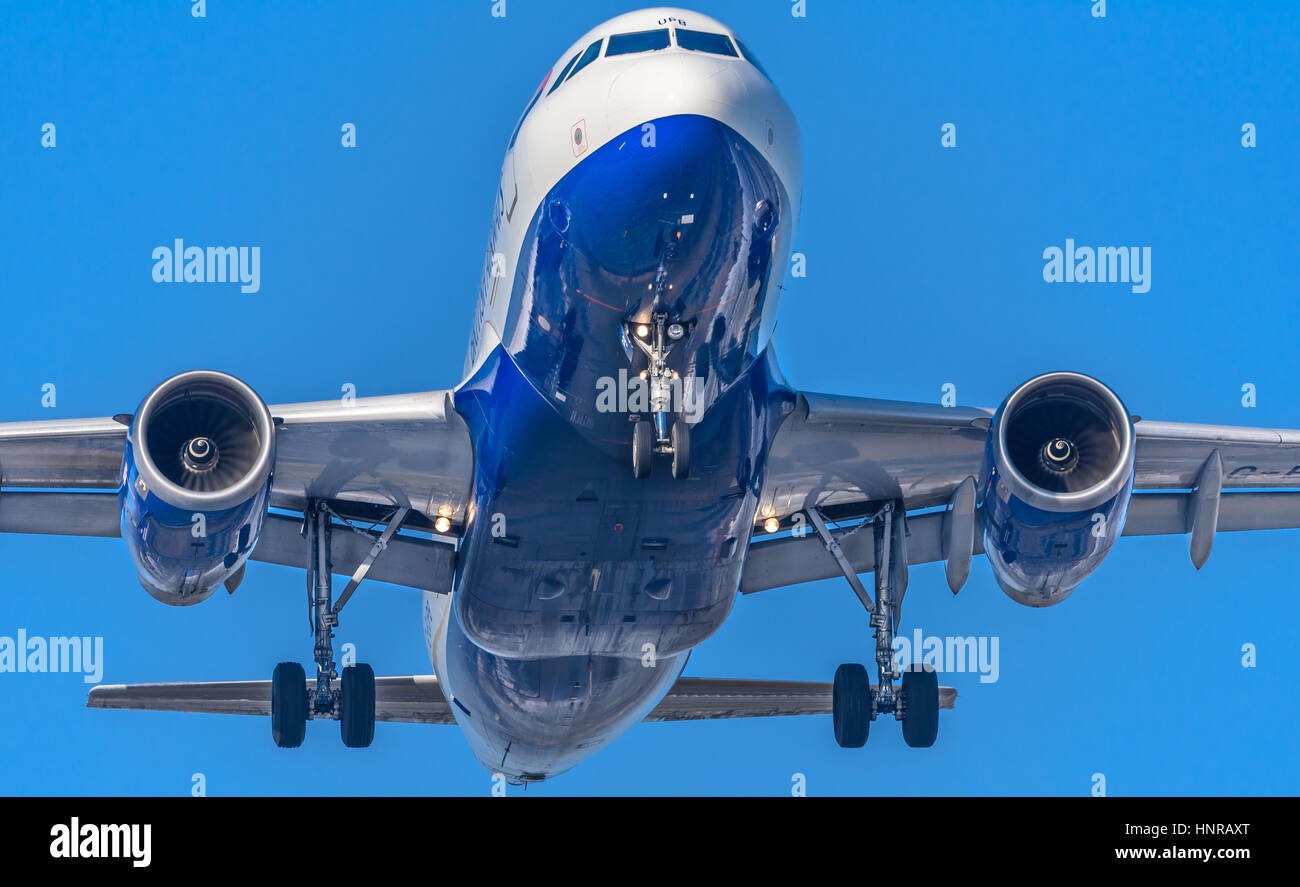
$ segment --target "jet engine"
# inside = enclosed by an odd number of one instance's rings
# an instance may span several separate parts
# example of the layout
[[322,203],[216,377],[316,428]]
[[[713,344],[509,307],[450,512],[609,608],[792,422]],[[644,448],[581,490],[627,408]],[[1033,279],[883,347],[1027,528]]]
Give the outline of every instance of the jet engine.
[[199,370],[182,373],[163,382],[146,397],[130,423],[124,452],[120,501],[122,535],[142,585],[154,598],[173,606],[188,606],[206,599],[222,582],[238,583],[246,560],[257,542],[268,510],[275,453],[275,426],[267,406],[248,385],[228,374]]
[[991,424],[981,488],[985,550],[999,585],[1013,600],[1036,608],[1061,602],[1098,567],[1122,532],[1133,482],[1135,452],[1133,423],[1123,403],[1108,387],[1087,376],[1069,371],[1041,375],[1019,386],[1000,406]]

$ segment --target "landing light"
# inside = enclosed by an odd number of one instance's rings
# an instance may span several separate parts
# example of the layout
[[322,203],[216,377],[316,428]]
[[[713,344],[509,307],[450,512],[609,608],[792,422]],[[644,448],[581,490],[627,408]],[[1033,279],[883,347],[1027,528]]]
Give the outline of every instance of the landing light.
[[780,522],[778,518],[774,517],[769,517],[764,522],[763,527],[768,534],[777,532],[780,528]]
[[450,520],[446,516],[441,516],[436,519],[434,523],[434,527],[437,533],[441,534],[445,534],[450,530],[451,524]]
[[638,337],[643,338],[648,337],[649,330],[647,326],[643,324],[644,325],[639,325],[636,329],[636,333]]
[[667,333],[670,339],[675,341],[681,339],[685,333],[685,329],[682,323],[673,323],[668,326]]

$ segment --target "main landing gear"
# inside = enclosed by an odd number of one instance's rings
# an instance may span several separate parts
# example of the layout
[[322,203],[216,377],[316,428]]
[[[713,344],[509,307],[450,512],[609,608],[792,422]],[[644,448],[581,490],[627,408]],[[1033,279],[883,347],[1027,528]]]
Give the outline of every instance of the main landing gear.
[[[375,676],[372,668],[365,664],[346,665],[340,681],[333,654],[334,629],[339,624],[338,615],[375,560],[384,549],[409,512],[409,508],[398,507],[335,605],[333,600],[331,562],[332,510],[323,502],[311,499],[304,516],[304,532],[307,537],[310,556],[307,579],[317,675],[313,686],[308,685],[302,664],[282,661],[273,671],[271,715],[273,739],[280,748],[295,748],[303,743],[307,720],[322,718],[339,720],[342,742],[349,748],[367,748],[373,740],[375,720]],[[362,529],[351,528],[368,536]]]
[[629,324],[630,338],[649,359],[649,366],[641,375],[649,384],[649,404],[650,420],[638,418],[633,427],[633,472],[635,477],[644,478],[650,475],[654,454],[671,455],[672,477],[679,479],[688,478],[690,467],[690,427],[681,415],[671,418],[672,414],[681,412],[683,395],[682,382],[677,372],[667,368],[667,357],[675,344],[685,338],[689,331],[689,325],[680,321],[669,322],[667,312],[656,310],[649,324]]
[[891,713],[901,722],[905,742],[911,747],[932,747],[938,735],[939,690],[936,672],[926,667],[913,665],[901,674],[901,684],[894,687],[900,676],[894,662],[893,639],[907,582],[906,534],[901,504],[890,502],[881,507],[874,517],[848,532],[853,534],[870,525],[874,540],[876,597],[874,603],[816,507],[806,509],[810,521],[869,613],[876,642],[876,661],[879,674],[878,686],[871,686],[865,666],[854,663],[839,665],[833,684],[833,728],[837,744],[848,749],[862,747],[868,738],[870,725],[880,714]]

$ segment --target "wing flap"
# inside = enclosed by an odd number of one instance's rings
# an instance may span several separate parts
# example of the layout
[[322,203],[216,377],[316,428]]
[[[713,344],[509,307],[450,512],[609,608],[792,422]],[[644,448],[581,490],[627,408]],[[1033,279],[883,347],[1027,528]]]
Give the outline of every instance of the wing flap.
[[[120,533],[120,513],[117,495],[103,492],[18,492],[0,492],[0,532],[93,537],[118,537]],[[450,593],[455,561],[455,549],[451,544],[401,533],[392,537],[366,573],[366,581],[375,581],[442,593]],[[272,512],[268,516],[250,560],[306,569],[310,555],[308,543],[300,531],[302,519]],[[354,532],[336,523],[331,536],[331,564],[334,574],[350,577],[370,552],[375,537]]]
[[[408,535],[394,535],[374,561],[365,577],[366,581],[376,581],[446,594],[451,592],[456,551],[451,544]],[[271,513],[250,559],[256,561],[306,569],[310,556],[308,541],[300,532],[301,519]],[[331,566],[333,574],[350,577],[366,557],[374,540],[336,525],[331,534]]]
[[54,492],[2,491],[0,495],[0,532],[11,533],[100,537],[120,537],[120,509],[117,494],[104,492]]

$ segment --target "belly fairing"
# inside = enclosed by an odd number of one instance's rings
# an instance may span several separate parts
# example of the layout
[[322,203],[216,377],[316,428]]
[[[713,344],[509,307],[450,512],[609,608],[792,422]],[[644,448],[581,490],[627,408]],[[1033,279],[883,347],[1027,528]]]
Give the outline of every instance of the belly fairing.
[[759,362],[692,429],[692,476],[675,480],[662,460],[650,478],[633,478],[628,448],[615,455],[589,441],[541,396],[499,347],[475,378],[456,393],[456,408],[469,424],[476,446],[476,476],[467,526],[461,543],[453,614],[471,641],[489,652],[513,658],[638,654],[647,642],[663,657],[689,650],[717,630],[733,604],[752,529],[769,441],[795,400],[770,358]]

